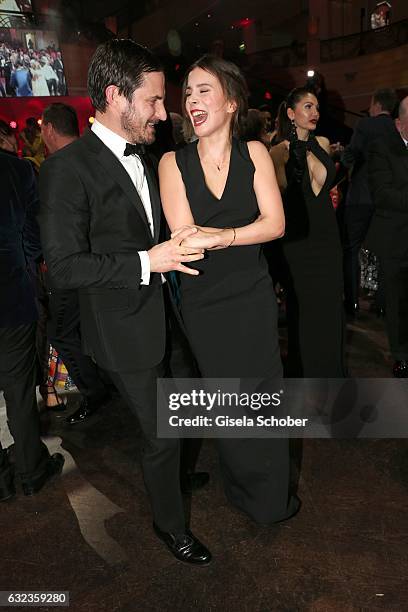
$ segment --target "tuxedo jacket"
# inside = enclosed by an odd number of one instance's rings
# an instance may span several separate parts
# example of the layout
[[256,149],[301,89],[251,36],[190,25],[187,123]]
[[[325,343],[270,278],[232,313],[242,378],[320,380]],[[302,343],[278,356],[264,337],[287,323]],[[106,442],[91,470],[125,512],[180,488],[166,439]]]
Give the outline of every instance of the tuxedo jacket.
[[381,257],[408,260],[408,150],[398,132],[395,128],[390,134],[372,143],[369,150],[368,165],[369,184],[375,206],[375,210],[367,240],[368,247]]
[[394,120],[388,115],[384,114],[373,117],[363,117],[358,123],[354,131],[350,144],[346,147],[342,156],[342,162],[347,168],[352,167],[351,182],[348,189],[346,201],[346,205],[363,205],[372,207],[373,203],[368,184],[368,174],[367,165],[368,153],[370,145],[374,140],[385,137],[395,131]]
[[35,260],[39,258],[41,253],[38,224],[36,218],[38,211],[38,196],[36,180],[30,163],[19,159],[11,154],[0,152],[0,183],[1,187],[0,210],[0,327],[13,327],[30,324],[36,320],[38,316],[35,295]]
[[155,172],[148,169],[147,174],[154,224],[154,236],[152,236],[142,202],[128,174],[118,159],[92,131],[87,131],[81,138],[52,155],[42,165],[40,173],[40,226],[42,243],[51,287],[58,289],[78,289],[79,295],[83,349],[103,368],[115,371],[133,371],[138,368],[151,368],[163,359],[165,348],[165,317],[160,274],[151,273],[149,286],[141,285],[141,265],[138,251],[147,250],[159,242],[161,207]]

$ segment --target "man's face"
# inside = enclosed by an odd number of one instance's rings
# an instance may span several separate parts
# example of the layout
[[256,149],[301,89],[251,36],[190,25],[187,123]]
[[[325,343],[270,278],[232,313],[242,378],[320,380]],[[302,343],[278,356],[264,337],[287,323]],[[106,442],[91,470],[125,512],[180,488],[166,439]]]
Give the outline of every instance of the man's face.
[[54,145],[54,140],[53,136],[54,132],[51,124],[49,123],[45,123],[43,118],[41,125],[41,133],[42,139],[48,150],[50,154],[51,153],[55,152],[56,149]]
[[397,129],[405,140],[408,140],[408,98],[407,96],[403,102],[403,110],[401,115],[397,118],[395,122]]
[[158,122],[166,120],[166,112],[164,107],[165,85],[164,74],[161,72],[150,72],[145,74],[143,84],[133,92],[132,101],[130,102],[123,96],[123,108],[120,115],[121,127],[126,136],[127,142],[150,145],[155,141],[155,126]]

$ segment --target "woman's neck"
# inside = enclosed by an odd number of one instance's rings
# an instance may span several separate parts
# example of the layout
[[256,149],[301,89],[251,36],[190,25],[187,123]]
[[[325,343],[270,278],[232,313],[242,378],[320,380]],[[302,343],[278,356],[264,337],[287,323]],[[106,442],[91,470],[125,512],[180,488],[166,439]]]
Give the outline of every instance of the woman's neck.
[[218,131],[216,133],[199,138],[198,148],[201,158],[208,156],[212,159],[218,160],[224,158],[231,148],[231,137],[228,125],[228,130]]
[[298,139],[303,141],[307,141],[309,137],[309,131],[303,128],[298,127],[296,128],[297,132]]

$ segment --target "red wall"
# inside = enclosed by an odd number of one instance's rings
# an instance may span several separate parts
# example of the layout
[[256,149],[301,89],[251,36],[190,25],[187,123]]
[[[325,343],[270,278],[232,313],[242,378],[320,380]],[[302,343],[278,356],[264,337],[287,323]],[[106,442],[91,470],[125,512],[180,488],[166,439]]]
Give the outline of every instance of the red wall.
[[25,120],[29,117],[33,117],[40,118],[44,109],[50,104],[56,102],[61,102],[72,106],[76,110],[81,133],[88,124],[89,117],[94,115],[94,109],[88,97],[70,96],[65,97],[61,96],[55,97],[31,97],[9,98],[0,98],[0,118],[8,122],[12,121],[16,121],[18,125],[17,130],[20,131],[25,125]]

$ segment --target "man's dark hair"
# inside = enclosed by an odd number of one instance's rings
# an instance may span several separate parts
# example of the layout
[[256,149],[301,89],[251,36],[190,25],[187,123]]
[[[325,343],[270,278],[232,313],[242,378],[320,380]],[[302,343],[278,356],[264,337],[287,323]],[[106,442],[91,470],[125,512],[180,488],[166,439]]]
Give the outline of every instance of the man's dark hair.
[[272,111],[269,105],[267,104],[263,104],[258,107],[258,110],[262,112],[266,112],[270,113],[272,119]]
[[154,72],[164,72],[161,62],[151,51],[129,39],[111,39],[98,47],[90,63],[88,74],[88,92],[95,109],[103,113],[107,107],[105,91],[108,86],[113,85],[117,86],[120,93],[130,102],[134,91],[142,85],[145,73]]
[[5,137],[12,136],[14,133],[13,129],[10,127],[8,123],[2,120],[0,120],[0,139],[2,139]]
[[382,110],[388,112],[392,115],[395,111],[396,107],[398,103],[398,98],[396,92],[392,89],[386,88],[384,89],[380,89],[375,91],[373,95],[373,101],[381,106]]
[[51,124],[57,133],[64,136],[75,137],[79,137],[79,128],[77,116],[75,110],[71,106],[61,103],[51,103],[43,112],[43,124]]
[[245,124],[245,130],[241,134],[242,140],[249,141],[262,141],[262,136],[265,129],[264,118],[263,118],[260,110],[251,108],[248,111]]

